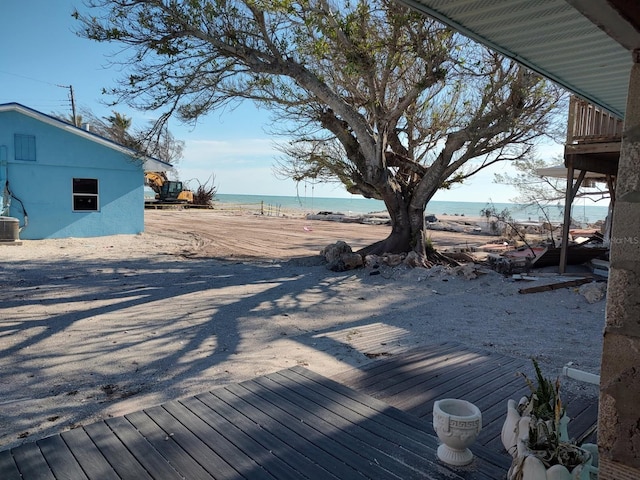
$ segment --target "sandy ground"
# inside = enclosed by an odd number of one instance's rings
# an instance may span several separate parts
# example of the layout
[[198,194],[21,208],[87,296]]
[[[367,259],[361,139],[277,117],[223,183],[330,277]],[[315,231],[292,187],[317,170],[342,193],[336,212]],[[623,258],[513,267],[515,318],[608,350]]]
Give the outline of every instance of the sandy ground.
[[[517,293],[522,283],[490,271],[471,281],[444,268],[427,269],[369,269],[340,273],[328,271],[317,256],[320,249],[340,239],[357,248],[386,237],[389,227],[183,209],[179,211],[146,211],[146,232],[140,235],[22,242],[19,246],[0,245],[0,450],[103,418],[125,413],[299,364],[328,376],[370,361],[371,349],[402,351],[432,342],[448,340],[522,357],[536,356],[549,376],[559,374],[564,363],[573,361],[577,368],[598,374],[605,302],[588,303],[574,288],[526,295]],[[437,246],[485,244],[487,237],[435,231],[431,237]],[[585,395],[596,395],[595,388],[567,380],[565,387]],[[365,337],[372,331],[382,332],[384,341]],[[554,277],[545,276],[525,286],[554,281]]]

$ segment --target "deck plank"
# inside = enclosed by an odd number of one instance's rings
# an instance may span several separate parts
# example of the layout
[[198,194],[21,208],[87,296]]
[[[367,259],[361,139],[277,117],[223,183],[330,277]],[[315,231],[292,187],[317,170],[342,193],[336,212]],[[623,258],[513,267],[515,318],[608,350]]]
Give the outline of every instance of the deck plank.
[[[294,450],[313,466],[309,471],[309,478],[343,478],[352,473],[352,469],[346,466],[340,466],[340,471],[336,476],[331,472],[328,466],[336,463],[336,459],[327,452],[321,449],[317,449],[308,439],[290,426],[284,425],[264,412],[254,404],[244,391],[234,392],[228,388],[212,391],[211,395],[229,404],[233,404],[234,408],[254,421],[263,429],[278,440],[274,445],[274,453],[283,459],[282,452],[289,452]],[[307,472],[307,468],[303,465],[298,471]]]
[[[303,472],[311,478],[319,478],[335,479],[339,477],[333,477],[330,473],[301,453],[298,449],[293,447],[266,429],[266,425],[255,423],[260,419],[250,413],[249,406],[245,409],[233,401],[234,396],[229,393],[229,404],[221,399],[226,397],[222,390],[217,390],[218,397],[210,393],[198,395],[195,399],[209,408],[211,412],[221,416],[231,425],[242,430],[252,442],[255,442],[265,449],[269,449],[268,454],[273,456],[278,460],[288,465],[296,472]],[[255,459],[269,470],[274,461],[263,456],[259,456]],[[295,473],[298,479],[299,473]]]
[[[208,424],[188,409],[182,404],[176,401],[172,401],[163,405],[162,407],[209,448],[228,463],[231,468],[235,471],[234,476],[240,475],[240,476],[257,480],[275,480],[277,479],[253,460],[253,451],[249,452],[250,456],[247,455],[224,435],[214,429]],[[230,430],[226,433],[231,434],[234,430]]]
[[455,353],[456,347],[449,344],[439,344],[433,346],[426,351],[421,350],[407,352],[400,356],[395,356],[390,359],[378,360],[369,363],[362,367],[367,369],[365,371],[358,368],[350,369],[340,373],[332,377],[334,380],[357,389],[365,389],[370,388],[378,382],[384,382],[389,377],[388,372],[394,370],[397,375],[398,372],[394,360],[401,357],[405,363],[401,371],[406,371],[415,369],[413,366],[418,361],[422,361],[426,363],[439,361],[449,354]]
[[0,471],[2,475],[1,478],[4,480],[22,480],[22,477],[15,462],[14,458],[10,451],[6,450],[7,451],[0,451]]
[[43,439],[36,442],[46,460],[56,479],[61,480],[86,480],[87,478],[81,467],[61,436],[55,435]]
[[[456,369],[447,367],[427,374],[418,375],[412,382],[411,388],[406,387],[406,381],[403,389],[398,388],[385,390],[383,398],[395,396],[394,406],[418,416],[423,417],[431,414],[434,402],[439,398],[458,398],[467,399],[485,405],[489,404],[492,396],[491,386],[496,387],[504,382],[504,367],[491,360],[483,361],[479,359],[470,364],[462,365],[458,364]],[[521,365],[518,363],[510,363],[507,367]]]
[[[178,445],[186,452],[212,476],[217,479],[234,479],[241,478],[235,470],[222,458],[217,453],[213,451],[201,440],[196,435],[183,425],[161,406],[145,409],[145,413],[167,433],[168,442],[174,442]],[[185,475],[190,472],[182,472]]]
[[115,472],[98,448],[87,434],[83,428],[77,428],[72,430],[61,433],[60,436],[72,452],[85,473],[90,479],[111,480],[120,480],[120,478]]
[[[384,468],[393,468],[392,459],[400,458],[410,469],[399,470],[396,468],[393,473],[403,478],[411,478],[417,475],[419,479],[425,474],[420,469],[425,467],[425,458],[431,457],[435,459],[435,449],[436,443],[434,437],[427,437],[428,443],[419,443],[417,448],[410,449],[411,432],[397,433],[377,421],[381,414],[368,409],[364,410],[357,405],[351,405],[343,400],[338,401],[319,392],[317,388],[312,386],[305,386],[299,382],[304,378],[290,371],[269,375],[259,381],[264,382],[273,381],[286,388],[282,393],[292,403],[297,406],[310,405],[317,405],[312,414],[318,416],[338,428],[346,430],[353,440],[349,440],[349,448],[354,448],[358,451],[362,451],[361,445],[371,445],[378,451],[374,453],[376,462]],[[431,470],[439,468],[433,461],[429,466]]]
[[84,430],[99,449],[118,475],[124,480],[148,480],[152,478],[143,467],[114,434],[105,422],[98,422],[83,427]]
[[182,476],[170,466],[166,460],[158,451],[153,448],[133,425],[123,417],[117,417],[106,420],[107,424],[114,433],[149,474],[154,478],[162,478],[168,480],[182,480]]
[[215,478],[209,473],[184,450],[175,442],[171,440],[170,432],[166,432],[159,427],[145,412],[136,412],[124,416],[144,437],[173,467],[185,476],[188,474],[189,480],[212,480]]
[[[272,477],[282,480],[296,480],[301,477],[296,470],[274,455],[269,444],[256,441],[248,432],[255,432],[257,425],[243,423],[237,414],[233,421],[228,421],[214,410],[223,407],[223,402],[219,402],[215,409],[192,397],[179,402],[194,415],[215,430],[220,437],[227,439],[238,451],[238,458],[242,457],[253,460],[249,465],[252,470],[255,465],[263,469]],[[243,474],[252,471],[246,467],[239,467]]]
[[19,471],[23,478],[27,479],[42,480],[56,480],[41,452],[38,446],[34,443],[27,443],[17,447],[12,450],[12,454]]
[[[588,402],[583,399],[573,401],[569,401],[567,409],[567,413],[571,419],[568,426],[568,431],[570,438],[578,439],[584,437],[584,443],[597,443],[597,435],[594,429],[598,426],[594,422],[594,417],[597,422],[598,412],[598,402]],[[586,407],[578,413],[571,408],[579,402]]]

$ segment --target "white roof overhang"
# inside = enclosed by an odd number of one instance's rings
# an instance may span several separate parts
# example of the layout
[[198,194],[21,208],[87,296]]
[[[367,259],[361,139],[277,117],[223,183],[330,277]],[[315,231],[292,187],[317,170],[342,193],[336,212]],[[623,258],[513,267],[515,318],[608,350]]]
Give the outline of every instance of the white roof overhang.
[[[568,170],[563,164],[554,166],[536,169],[536,173],[538,176],[545,177],[561,178],[566,179],[568,175]],[[583,178],[598,179],[602,181],[606,181],[606,175],[601,173],[586,171]],[[574,172],[574,179],[577,179],[580,175],[580,170],[576,169]]]
[[624,119],[630,72],[633,62],[632,51],[640,48],[640,37],[637,6],[629,6],[634,3],[621,0],[397,0],[452,27],[465,35],[478,41],[550,79],[577,95]]

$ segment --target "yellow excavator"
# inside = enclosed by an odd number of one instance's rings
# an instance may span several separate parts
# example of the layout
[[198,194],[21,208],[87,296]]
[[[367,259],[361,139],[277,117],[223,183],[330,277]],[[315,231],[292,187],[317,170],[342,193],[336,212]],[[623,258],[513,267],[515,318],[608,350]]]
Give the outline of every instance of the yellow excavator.
[[149,172],[145,172],[145,184],[153,189],[156,194],[156,201],[163,203],[184,203],[193,204],[193,191],[183,188],[183,183],[180,181],[173,181],[168,179],[165,172]]

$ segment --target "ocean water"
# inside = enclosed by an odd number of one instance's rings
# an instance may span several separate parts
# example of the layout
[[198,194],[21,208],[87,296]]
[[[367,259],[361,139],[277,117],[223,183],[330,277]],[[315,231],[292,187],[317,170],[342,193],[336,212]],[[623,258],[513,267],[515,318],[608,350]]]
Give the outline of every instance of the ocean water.
[[[275,214],[282,209],[294,209],[306,213],[317,213],[321,211],[348,214],[362,214],[376,212],[387,211],[382,201],[354,196],[350,198],[336,198],[254,195],[216,194],[216,200],[221,203],[238,204],[260,208],[261,204],[265,212]],[[489,202],[472,202],[432,201],[427,205],[426,214],[441,215],[457,215],[475,217],[481,216],[481,210],[490,206]],[[492,203],[498,212],[508,210],[513,218],[520,221],[545,221],[542,214],[538,209],[511,203]],[[585,205],[578,203],[573,205],[572,218],[577,221],[584,223],[592,223],[598,220],[603,220],[607,215],[608,206],[590,205]],[[563,219],[563,204],[549,208],[548,213],[551,221],[560,223]]]

